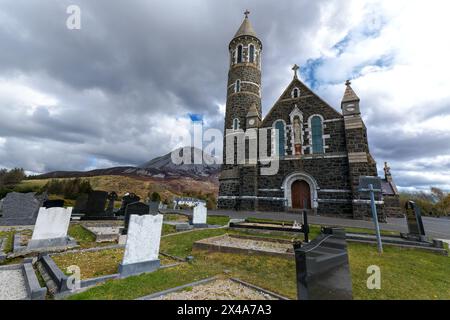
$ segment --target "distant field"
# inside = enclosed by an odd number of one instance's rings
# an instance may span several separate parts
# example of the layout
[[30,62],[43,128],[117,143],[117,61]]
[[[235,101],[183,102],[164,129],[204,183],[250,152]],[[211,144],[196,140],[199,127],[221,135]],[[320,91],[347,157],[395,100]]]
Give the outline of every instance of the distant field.
[[[213,193],[218,194],[218,184],[212,181],[201,181],[190,178],[165,179],[141,178],[137,178],[125,176],[97,176],[82,178],[90,181],[92,187],[97,190],[101,190],[110,192],[115,190],[120,196],[128,192],[133,192],[142,198],[146,198],[149,192],[157,192],[165,199],[171,198],[176,195],[180,195],[184,193],[191,192]],[[25,180],[15,188],[18,191],[37,191],[47,183],[51,179],[42,179],[40,180]]]

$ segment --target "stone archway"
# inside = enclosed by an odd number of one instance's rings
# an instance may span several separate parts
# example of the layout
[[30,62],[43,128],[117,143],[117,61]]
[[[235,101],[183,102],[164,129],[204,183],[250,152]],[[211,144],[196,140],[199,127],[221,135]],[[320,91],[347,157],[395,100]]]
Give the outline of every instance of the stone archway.
[[[314,209],[318,209],[318,190],[320,189],[315,179],[310,175],[306,173],[302,172],[296,172],[287,176],[283,182],[284,196],[287,202],[287,208],[291,209],[294,208],[293,197],[293,188],[301,188],[304,196],[305,194],[308,195],[306,191],[309,185],[309,199],[308,208]],[[302,198],[300,205],[304,204]],[[298,206],[298,203],[295,205]],[[299,196],[302,197],[302,195]]]

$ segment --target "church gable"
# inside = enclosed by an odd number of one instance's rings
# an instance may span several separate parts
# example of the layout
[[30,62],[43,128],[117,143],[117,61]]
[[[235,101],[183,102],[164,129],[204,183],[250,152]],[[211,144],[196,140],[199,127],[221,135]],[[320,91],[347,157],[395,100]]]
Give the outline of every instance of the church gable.
[[332,120],[342,118],[342,114],[338,112],[317,95],[308,87],[297,78],[294,78],[264,119],[262,125],[264,127],[271,127],[273,122],[278,119],[282,119],[285,121],[289,121],[289,116],[296,106],[302,113],[306,115],[305,122],[312,115],[317,114],[321,115],[326,120]]
[[[284,92],[264,119],[260,128],[270,128],[270,147],[271,153],[275,153],[282,157],[287,156],[295,156],[317,154],[341,153],[346,151],[344,125],[343,116],[319,97],[310,89],[294,76],[294,79]],[[278,130],[279,136],[276,138],[274,129]]]

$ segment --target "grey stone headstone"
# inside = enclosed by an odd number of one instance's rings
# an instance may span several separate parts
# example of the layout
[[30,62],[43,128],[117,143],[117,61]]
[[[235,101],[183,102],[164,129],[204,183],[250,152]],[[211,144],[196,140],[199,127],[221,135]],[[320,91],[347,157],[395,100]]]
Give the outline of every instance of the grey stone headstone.
[[25,194],[13,192],[8,194],[3,200],[2,211],[3,216],[0,222],[1,225],[34,225],[36,221],[38,213],[42,203],[36,198],[35,193],[27,193]]
[[122,234],[127,234],[130,217],[132,215],[136,215],[140,216],[145,215],[149,215],[150,213],[150,207],[147,205],[143,203],[139,202],[134,202],[136,203],[132,203],[127,206],[125,211],[124,228],[122,232]]
[[352,283],[348,257],[345,230],[337,228],[323,228],[321,235],[306,245],[294,244],[296,264],[298,300],[352,300]]
[[150,214],[157,215],[155,214],[159,214],[160,204],[160,202],[150,201],[148,205],[150,210]]

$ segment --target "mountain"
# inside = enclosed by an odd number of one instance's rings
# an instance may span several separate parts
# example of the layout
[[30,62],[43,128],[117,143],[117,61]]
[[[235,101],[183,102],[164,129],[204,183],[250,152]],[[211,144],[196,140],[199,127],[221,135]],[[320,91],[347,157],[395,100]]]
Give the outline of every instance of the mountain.
[[209,164],[214,162],[214,157],[204,154],[202,150],[191,148],[191,163],[193,163],[194,155],[205,160],[202,164],[185,164],[177,165],[173,163],[171,154],[174,152],[181,156],[189,150],[190,147],[180,148],[168,154],[151,160],[137,167],[116,167],[104,169],[98,169],[84,172],[78,171],[57,171],[44,174],[33,177],[35,179],[85,177],[112,175],[134,176],[162,179],[167,179],[184,177],[201,180],[207,179],[210,180],[217,180],[221,166],[217,164]]

